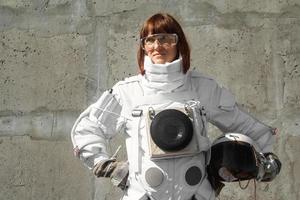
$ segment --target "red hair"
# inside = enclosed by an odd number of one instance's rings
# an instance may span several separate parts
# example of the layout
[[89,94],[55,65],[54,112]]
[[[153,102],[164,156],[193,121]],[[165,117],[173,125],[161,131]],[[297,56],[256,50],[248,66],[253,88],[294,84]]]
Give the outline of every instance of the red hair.
[[[145,37],[149,35],[149,34],[166,33],[176,33],[178,37],[177,50],[178,50],[177,55],[177,59],[179,56],[179,54],[182,58],[183,66],[183,72],[186,73],[190,67],[190,48],[187,41],[184,33],[180,25],[171,15],[162,13],[157,13],[146,20],[143,25],[140,31],[140,39]],[[141,45],[140,46],[137,53],[137,59],[141,75],[145,73],[144,68],[144,59],[145,53]]]

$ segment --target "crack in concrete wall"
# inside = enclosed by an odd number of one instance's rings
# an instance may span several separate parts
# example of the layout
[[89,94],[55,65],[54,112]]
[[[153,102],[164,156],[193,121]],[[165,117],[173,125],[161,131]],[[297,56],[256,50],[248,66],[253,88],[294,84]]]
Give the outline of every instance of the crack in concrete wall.
[[33,139],[56,140],[67,140],[69,137],[69,132],[71,129],[73,124],[77,117],[78,113],[77,111],[48,111],[43,109],[41,110],[36,110],[31,112],[3,111],[0,114],[0,125],[1,129],[0,132],[0,136],[29,136]]

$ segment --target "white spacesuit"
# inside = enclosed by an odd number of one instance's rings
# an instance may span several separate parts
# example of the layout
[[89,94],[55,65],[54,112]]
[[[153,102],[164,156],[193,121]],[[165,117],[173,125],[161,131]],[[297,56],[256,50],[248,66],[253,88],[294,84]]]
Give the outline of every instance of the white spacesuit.
[[[232,94],[226,89],[221,87],[212,79],[190,70],[184,75],[181,69],[182,59],[177,59],[171,63],[161,64],[153,64],[146,55],[144,64],[145,68],[145,74],[131,77],[119,82],[110,90],[103,93],[99,100],[83,112],[77,120],[72,130],[72,139],[76,152],[86,165],[91,168],[100,161],[110,158],[107,148],[107,141],[123,129],[126,136],[126,145],[129,167],[128,187],[123,198],[127,200],[141,200],[145,199],[162,200],[190,200],[193,196],[198,200],[208,200],[215,199],[215,194],[207,178],[206,168],[209,158],[210,143],[205,133],[206,129],[206,121],[216,126],[223,132],[237,132],[245,134],[252,138],[264,152],[271,152],[273,140],[272,128],[261,123],[239,109]],[[194,135],[187,147],[178,151],[169,152],[159,149],[151,139],[149,130],[154,116],[167,109],[173,109],[181,111],[189,116],[194,124]],[[201,126],[195,126],[196,119],[185,113],[187,103],[192,100],[201,104]],[[200,137],[199,133],[204,133]]]

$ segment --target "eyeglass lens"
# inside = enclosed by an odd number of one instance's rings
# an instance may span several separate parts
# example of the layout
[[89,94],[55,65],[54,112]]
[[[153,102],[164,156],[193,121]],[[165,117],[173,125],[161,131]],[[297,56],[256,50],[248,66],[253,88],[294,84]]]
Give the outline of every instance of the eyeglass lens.
[[144,47],[153,47],[153,46],[156,40],[160,45],[169,45],[176,44],[177,40],[177,38],[175,34],[154,34],[156,35],[151,35],[144,38],[143,43]]

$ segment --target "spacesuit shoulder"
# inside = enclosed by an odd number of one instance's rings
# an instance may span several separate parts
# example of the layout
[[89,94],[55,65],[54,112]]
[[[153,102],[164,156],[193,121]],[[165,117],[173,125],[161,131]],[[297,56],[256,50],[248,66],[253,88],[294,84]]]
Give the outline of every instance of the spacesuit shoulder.
[[139,76],[141,75],[138,75],[134,76],[128,77],[123,80],[118,82],[114,85],[112,89],[114,94],[115,92],[119,98],[123,99],[123,101],[130,101],[127,99],[129,99],[140,90],[140,85]]
[[190,71],[190,76],[193,84],[205,86],[211,88],[211,87],[214,88],[218,86],[219,85],[214,78],[210,77],[199,72],[192,70],[194,71]]
[[116,91],[125,90],[123,89],[127,90],[131,88],[133,87],[131,86],[138,84],[139,80],[138,82],[138,75],[135,76],[127,77],[123,80],[119,81],[116,83],[115,84],[112,88],[113,91]]
[[136,83],[139,82],[139,75],[134,75],[136,76],[127,77],[123,80],[120,81],[116,83],[114,87],[122,86],[127,85],[132,83]]
[[191,78],[193,78],[198,79],[196,78],[200,79],[215,80],[213,78],[203,74],[197,71],[193,70],[191,72],[190,70]]

